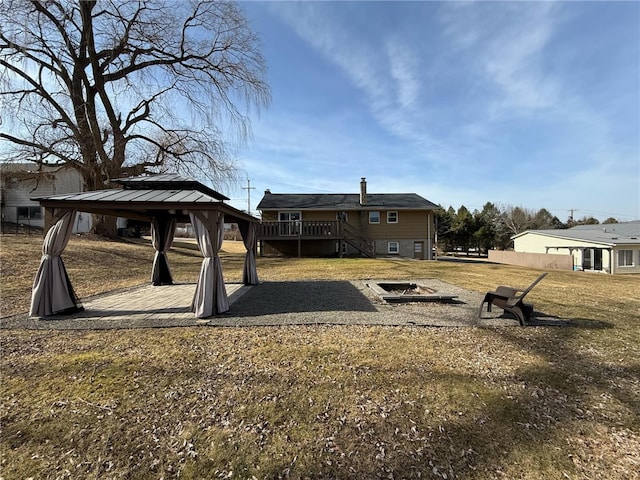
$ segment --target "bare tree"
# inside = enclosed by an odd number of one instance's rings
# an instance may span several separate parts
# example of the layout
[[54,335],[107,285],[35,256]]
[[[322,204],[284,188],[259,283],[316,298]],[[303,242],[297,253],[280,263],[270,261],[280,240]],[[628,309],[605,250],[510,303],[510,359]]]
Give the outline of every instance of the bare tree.
[[235,178],[236,168],[229,154],[230,138],[241,141],[246,139],[250,128],[249,113],[268,104],[270,95],[265,79],[265,64],[258,40],[241,11],[235,3],[214,1],[112,0],[73,1],[59,0],[4,0],[0,4],[0,94],[2,110],[0,138],[12,145],[11,157],[16,160],[31,160],[41,164],[70,164],[80,172],[88,189],[102,189],[109,180],[129,174],[175,170],[202,178],[207,176],[215,185]]
[[518,234],[526,230],[531,228],[535,214],[532,210],[522,207],[506,206],[508,207],[503,208],[502,222],[507,230],[513,235]]

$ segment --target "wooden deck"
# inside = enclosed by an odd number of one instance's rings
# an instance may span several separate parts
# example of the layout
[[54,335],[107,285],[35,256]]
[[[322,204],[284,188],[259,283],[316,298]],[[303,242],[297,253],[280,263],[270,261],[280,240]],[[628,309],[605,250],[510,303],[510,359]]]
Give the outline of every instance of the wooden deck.
[[339,221],[263,221],[258,226],[258,230],[257,235],[258,241],[298,241],[298,256],[301,256],[301,242],[305,241],[320,240],[337,240],[346,242],[368,257],[375,257],[373,242],[366,238],[355,228],[347,223]]
[[283,222],[275,221],[263,222],[258,226],[258,239],[263,240],[291,240],[301,238],[306,240],[319,239],[338,239],[343,238],[344,232],[343,223],[338,221],[285,221]]

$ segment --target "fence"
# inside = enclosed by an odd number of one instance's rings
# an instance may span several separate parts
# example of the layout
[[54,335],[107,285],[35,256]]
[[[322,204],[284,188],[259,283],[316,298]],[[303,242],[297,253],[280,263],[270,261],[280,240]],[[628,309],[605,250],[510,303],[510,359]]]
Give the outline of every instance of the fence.
[[491,250],[488,253],[488,260],[492,262],[499,263],[522,266],[540,269],[573,270],[574,261],[572,256],[568,254],[564,255],[553,254],[531,253],[509,251]]

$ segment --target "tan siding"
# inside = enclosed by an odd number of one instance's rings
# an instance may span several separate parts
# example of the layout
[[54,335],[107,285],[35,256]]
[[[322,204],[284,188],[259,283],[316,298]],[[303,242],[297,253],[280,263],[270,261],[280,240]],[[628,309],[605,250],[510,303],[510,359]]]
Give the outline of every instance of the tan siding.
[[406,239],[414,239],[427,238],[429,233],[428,224],[430,220],[429,214],[424,211],[398,211],[398,223],[387,223],[387,210],[381,210],[381,224],[367,224],[368,237],[372,239],[387,239],[391,240]]
[[278,219],[278,214],[277,212],[269,211],[265,211],[263,212],[262,213],[262,220],[265,221],[277,221]]
[[302,221],[333,221],[337,220],[336,213],[335,211],[309,211],[305,210],[301,211],[302,217]]
[[[368,224],[368,211],[348,211],[348,224],[362,231],[364,235],[373,240],[427,239],[429,235],[429,222],[433,222],[431,213],[427,211],[398,210],[398,223],[387,223],[387,210],[380,210],[381,224]],[[290,209],[285,211],[301,211],[303,221],[336,221],[337,211],[319,211]],[[262,212],[262,221],[278,221],[278,212],[273,211]]]

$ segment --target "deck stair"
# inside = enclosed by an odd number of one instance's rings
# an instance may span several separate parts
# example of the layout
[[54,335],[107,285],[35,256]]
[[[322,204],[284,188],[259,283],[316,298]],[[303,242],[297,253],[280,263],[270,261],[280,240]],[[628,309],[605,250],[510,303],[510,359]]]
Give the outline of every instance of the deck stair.
[[358,250],[363,255],[370,258],[375,258],[375,252],[374,243],[362,235],[361,232],[356,229],[347,223],[342,222],[342,226],[343,240],[350,245]]

